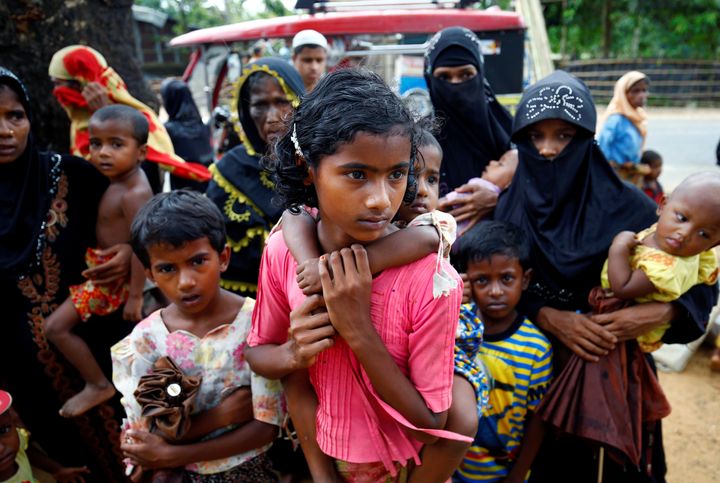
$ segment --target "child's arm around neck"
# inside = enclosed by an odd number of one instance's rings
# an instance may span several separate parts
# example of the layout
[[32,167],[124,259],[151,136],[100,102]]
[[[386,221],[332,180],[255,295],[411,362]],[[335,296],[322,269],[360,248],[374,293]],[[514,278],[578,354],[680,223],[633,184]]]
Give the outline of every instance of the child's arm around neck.
[[[438,232],[434,226],[414,226],[399,230],[366,246],[371,272],[376,274],[386,269],[411,263],[437,251],[438,244],[440,240]],[[317,260],[322,253],[317,237],[316,221],[305,211],[296,216],[287,211],[282,216],[283,235],[286,245],[298,263],[298,281],[305,294],[319,293],[321,289],[319,277],[317,273]]]

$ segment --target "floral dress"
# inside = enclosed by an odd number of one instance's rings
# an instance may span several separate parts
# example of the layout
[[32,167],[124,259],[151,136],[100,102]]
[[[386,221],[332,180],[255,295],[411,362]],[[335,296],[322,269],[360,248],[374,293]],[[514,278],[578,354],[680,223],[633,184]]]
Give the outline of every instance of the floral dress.
[[[184,330],[169,332],[162,318],[162,310],[158,310],[137,325],[131,334],[112,347],[113,382],[122,396],[121,401],[126,411],[127,421],[124,429],[148,430],[147,420],[141,417],[141,408],[134,396],[140,377],[149,373],[157,359],[164,356],[170,357],[185,374],[203,378],[195,402],[195,414],[218,406],[223,398],[239,387],[251,386],[254,415],[256,420],[279,426],[283,424],[286,412],[281,381],[266,379],[252,372],[244,357],[246,338],[251,326],[251,317],[255,303],[254,299],[246,298],[243,306],[232,323],[219,326],[201,338]],[[264,453],[271,445],[266,445],[238,455],[211,461],[196,462],[185,467],[186,471],[201,474],[212,474],[230,470]],[[218,430],[208,435],[207,440],[234,428],[230,427]]]

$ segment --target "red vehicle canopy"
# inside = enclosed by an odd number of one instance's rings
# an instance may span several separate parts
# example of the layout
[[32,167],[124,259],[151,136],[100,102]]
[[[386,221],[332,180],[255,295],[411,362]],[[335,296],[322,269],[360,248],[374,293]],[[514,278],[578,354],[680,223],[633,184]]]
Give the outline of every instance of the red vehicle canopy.
[[463,26],[475,32],[524,29],[524,25],[519,14],[495,9],[483,10],[455,9],[421,10],[376,10],[353,12],[340,12],[307,14],[249,21],[198,30],[181,35],[171,40],[170,45],[177,47],[204,44],[220,44],[236,41],[291,37],[303,29],[314,29],[325,35],[387,34],[392,33],[409,34],[434,33],[444,28],[454,26]]

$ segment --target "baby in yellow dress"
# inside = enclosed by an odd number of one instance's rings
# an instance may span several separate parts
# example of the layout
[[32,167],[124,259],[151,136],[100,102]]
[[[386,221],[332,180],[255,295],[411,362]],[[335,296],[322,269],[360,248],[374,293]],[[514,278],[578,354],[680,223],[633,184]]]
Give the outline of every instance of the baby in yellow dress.
[[[693,286],[702,283],[714,285],[718,275],[718,263],[712,248],[720,244],[720,172],[706,172],[692,175],[684,180],[668,198],[662,200],[658,208],[659,219],[656,224],[637,234],[627,231],[619,233],[614,239],[601,275],[602,288],[611,290],[612,296],[641,303],[650,302],[670,302],[679,298]],[[643,352],[652,352],[662,345],[662,338],[670,324],[664,324],[639,337],[638,341]]]

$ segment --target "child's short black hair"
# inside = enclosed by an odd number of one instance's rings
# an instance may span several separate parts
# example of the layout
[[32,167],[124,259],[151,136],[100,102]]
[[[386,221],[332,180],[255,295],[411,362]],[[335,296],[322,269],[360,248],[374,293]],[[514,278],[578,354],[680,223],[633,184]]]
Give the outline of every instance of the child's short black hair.
[[90,124],[94,121],[99,122],[104,122],[110,120],[119,120],[128,123],[132,128],[132,136],[140,146],[147,143],[149,129],[149,125],[148,121],[142,113],[136,109],[123,104],[113,104],[101,108],[94,112],[90,119]]
[[156,195],[143,206],[136,215],[131,227],[131,244],[134,252],[146,268],[150,267],[148,247],[159,244],[166,244],[178,248],[189,242],[207,237],[212,247],[219,253],[224,249],[226,242],[226,229],[222,214],[216,205],[208,198],[194,191],[182,189]]
[[430,129],[420,126],[417,142],[417,148],[419,149],[430,146],[435,147],[439,152],[442,156],[443,152],[442,148],[440,144]]
[[651,166],[656,166],[662,163],[663,160],[661,155],[655,151],[651,150],[645,150],[642,154],[640,161],[641,164],[645,164]]
[[[288,131],[276,144],[273,153],[264,159],[265,168],[272,173],[275,182],[276,200],[286,208],[297,210],[300,205],[317,206],[317,199],[314,186],[305,184],[309,167],[317,167],[323,157],[334,154],[341,146],[352,142],[358,133],[363,132],[372,135],[386,136],[401,135],[411,140],[410,168],[404,201],[411,203],[415,196],[414,162],[417,131],[413,118],[402,102],[377,74],[364,69],[347,68],[336,71],[322,78],[316,87],[304,98],[289,122]],[[298,157],[292,137],[294,131],[302,156]]]
[[530,245],[527,237],[520,228],[513,224],[499,221],[485,221],[476,225],[463,234],[453,246],[452,257],[453,265],[461,272],[466,272],[469,264],[473,262],[490,259],[493,255],[501,255],[517,259],[524,271],[530,268]]

